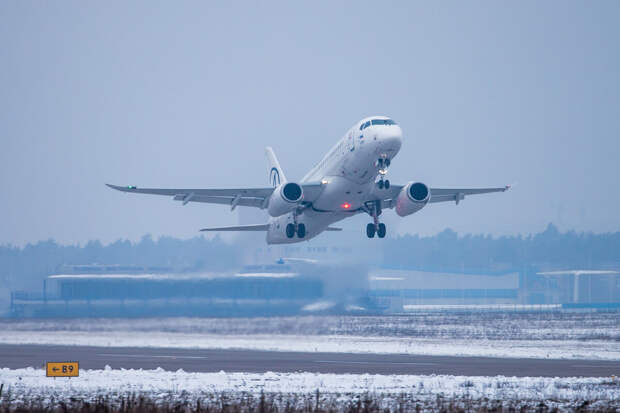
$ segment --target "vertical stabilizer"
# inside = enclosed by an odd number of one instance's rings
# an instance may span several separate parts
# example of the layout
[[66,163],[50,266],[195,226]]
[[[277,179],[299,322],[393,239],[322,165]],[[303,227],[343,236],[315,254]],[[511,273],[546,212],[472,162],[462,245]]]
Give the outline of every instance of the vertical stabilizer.
[[273,150],[270,146],[265,148],[266,155],[268,159],[269,165],[269,174],[268,176],[269,182],[273,187],[277,187],[282,183],[286,182],[286,178],[279,163]]

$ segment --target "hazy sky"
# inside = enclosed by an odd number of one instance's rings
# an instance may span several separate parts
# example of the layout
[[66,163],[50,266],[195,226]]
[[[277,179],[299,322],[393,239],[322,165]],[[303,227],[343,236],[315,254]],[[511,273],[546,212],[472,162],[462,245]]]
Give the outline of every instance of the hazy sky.
[[[392,182],[423,181],[430,186],[482,186],[518,183],[510,193],[467,198],[462,204],[436,204],[400,221],[391,210],[385,214],[391,232],[430,234],[450,227],[459,232],[502,234],[538,232],[551,220],[561,228],[600,232],[620,230],[620,74],[620,1],[469,2],[175,2],[1,1],[0,5],[0,243],[22,244],[52,237],[64,243],[127,238],[134,240],[146,233],[190,238],[201,226],[235,224],[238,218],[226,207],[191,203],[184,207],[166,197],[121,194],[104,187],[104,182],[169,187],[267,186],[267,167],[263,147],[273,146],[289,179],[300,178],[356,121],[371,114],[387,114],[402,125],[404,144],[389,173]],[[362,238],[368,217],[358,216],[347,227]]]

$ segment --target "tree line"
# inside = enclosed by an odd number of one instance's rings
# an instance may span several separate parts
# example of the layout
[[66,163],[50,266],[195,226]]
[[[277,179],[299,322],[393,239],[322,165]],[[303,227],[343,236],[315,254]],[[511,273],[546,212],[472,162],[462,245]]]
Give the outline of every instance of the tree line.
[[[595,268],[618,268],[620,264],[620,232],[599,234],[570,231],[561,233],[555,225],[549,224],[545,230],[537,234],[493,237],[488,235],[460,235],[449,229],[432,236],[406,235],[387,239],[379,245],[383,250],[383,261],[378,265],[389,268],[420,269],[435,271],[469,271],[500,272],[530,268],[554,269]],[[39,288],[43,278],[58,271],[63,264],[112,264],[166,268],[176,272],[209,271],[223,271],[240,268],[245,248],[254,248],[243,243],[235,244],[226,243],[218,237],[208,239],[201,236],[184,240],[164,236],[156,240],[147,234],[138,242],[119,240],[106,246],[95,240],[82,245],[61,245],[53,240],[43,241],[21,247],[8,245],[0,246],[0,285],[6,288]]]

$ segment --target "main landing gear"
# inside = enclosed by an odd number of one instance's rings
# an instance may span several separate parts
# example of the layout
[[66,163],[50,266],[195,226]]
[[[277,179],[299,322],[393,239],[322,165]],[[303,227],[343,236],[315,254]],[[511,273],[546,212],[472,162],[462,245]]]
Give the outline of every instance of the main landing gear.
[[297,213],[293,214],[294,222],[287,224],[285,230],[287,238],[292,238],[296,235],[301,239],[305,237],[306,233],[306,229],[305,224],[297,222]]
[[386,234],[386,227],[384,223],[378,223],[380,224],[376,225],[373,223],[368,223],[367,226],[366,231],[368,238],[374,238],[375,234],[376,233],[379,238],[384,238]]
[[387,158],[386,155],[383,155],[379,158],[378,158],[375,164],[379,169],[380,178],[377,183],[378,189],[390,189],[390,181],[384,178],[387,173],[388,169],[390,165],[390,159]]
[[384,223],[379,223],[378,217],[381,213],[380,201],[376,201],[372,203],[372,205],[368,206],[369,212],[373,219],[372,223],[367,224],[366,231],[368,238],[374,238],[375,234],[380,238],[384,238],[386,235],[386,227]]
[[288,223],[285,230],[286,232],[286,236],[289,238],[293,238],[297,233],[298,238],[304,238],[306,234],[306,229],[305,224],[301,223],[297,224],[297,228],[294,227],[296,226],[292,223]]

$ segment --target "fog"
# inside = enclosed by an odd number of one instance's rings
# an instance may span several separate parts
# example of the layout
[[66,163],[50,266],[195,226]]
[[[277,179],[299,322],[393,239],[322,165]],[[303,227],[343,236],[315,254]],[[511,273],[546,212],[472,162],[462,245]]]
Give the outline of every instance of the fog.
[[[137,244],[123,239],[105,246],[100,241],[92,241],[83,246],[64,246],[52,240],[22,247],[0,246],[0,311],[9,307],[9,294],[24,301],[27,309],[41,304],[41,300],[56,300],[64,312],[67,303],[84,301],[109,305],[105,300],[138,301],[141,312],[145,307],[152,316],[155,303],[162,315],[178,314],[247,315],[258,310],[237,305],[223,309],[202,308],[213,303],[213,299],[264,300],[260,314],[269,315],[270,299],[295,299],[296,310],[277,308],[272,314],[290,314],[311,303],[358,307],[375,312],[380,310],[380,296],[405,298],[395,304],[401,309],[410,304],[574,304],[605,305],[620,302],[620,232],[604,234],[561,232],[552,223],[543,232],[526,236],[509,236],[495,237],[473,234],[461,236],[449,228],[432,237],[406,236],[388,238],[382,243],[348,234],[348,245],[332,238],[318,238],[306,243],[281,246],[266,246],[263,241],[250,238],[230,244],[218,237],[210,239],[201,236],[186,240],[167,237],[155,239],[146,234]],[[549,276],[539,273],[558,270],[590,270],[576,281],[571,273]],[[186,299],[208,300],[202,307],[180,311]],[[127,314],[129,304],[115,305],[111,315]],[[36,315],[55,314],[53,305]],[[172,306],[168,301],[157,303],[161,299],[182,301]],[[143,300],[154,300],[148,308]],[[79,308],[72,315],[83,314]]]

